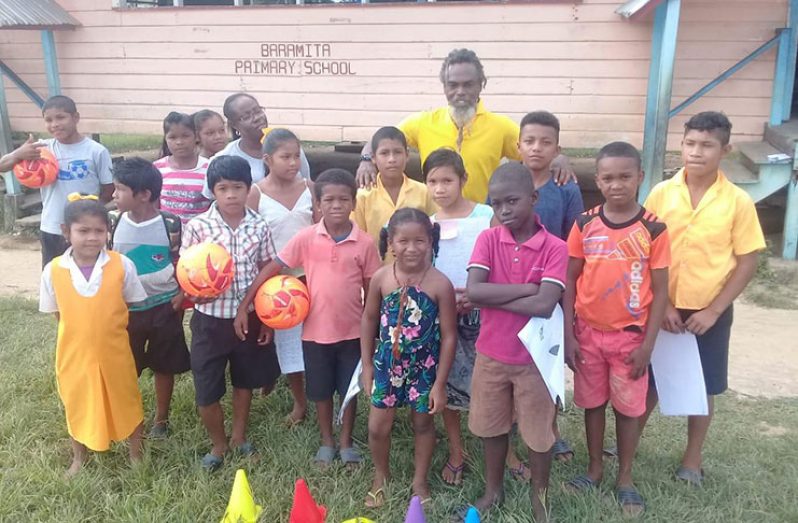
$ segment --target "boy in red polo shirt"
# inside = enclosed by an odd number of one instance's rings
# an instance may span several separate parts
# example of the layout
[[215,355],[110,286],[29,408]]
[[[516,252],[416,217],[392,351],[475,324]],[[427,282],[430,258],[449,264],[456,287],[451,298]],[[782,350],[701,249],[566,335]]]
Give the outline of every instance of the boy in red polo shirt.
[[324,468],[331,464],[337,453],[346,465],[358,465],[361,461],[361,455],[353,443],[352,436],[357,406],[354,398],[344,412],[338,452],[333,433],[333,394],[337,391],[341,399],[345,397],[351,378],[360,359],[360,327],[363,310],[362,292],[367,292],[369,282],[375,271],[382,265],[375,245],[370,236],[348,219],[354,208],[357,188],[353,175],[343,169],[328,169],[320,174],[313,187],[316,200],[321,209],[322,219],[318,224],[305,228],[295,235],[278,254],[277,260],[264,267],[250,288],[239,309],[241,335],[245,333],[246,311],[261,284],[285,268],[304,267],[310,296],[310,311],[304,323],[302,335],[307,398],[315,402],[322,443],[313,461]]
[[566,361],[574,371],[574,399],[577,406],[585,409],[585,422],[589,461],[587,473],[576,477],[566,484],[566,490],[575,492],[593,490],[603,478],[602,444],[604,437],[606,404],[611,401],[615,413],[618,450],[617,499],[625,514],[635,516],[645,511],[645,503],[632,482],[631,470],[639,434],[639,417],[646,411],[647,369],[667,303],[668,269],[670,254],[666,225],[636,202],[637,190],[643,178],[640,154],[631,144],[615,141],[602,148],[597,155],[596,182],[606,202],[578,216],[568,238],[569,264],[564,301],[564,334]]
[[[482,325],[476,344],[477,353],[472,380],[471,406],[468,429],[483,440],[486,466],[486,488],[483,496],[473,503],[482,514],[502,502],[504,497],[503,476],[510,431],[516,415],[520,435],[528,447],[532,474],[532,506],[536,522],[547,521],[546,500],[552,456],[551,450],[555,440],[552,428],[556,406],[552,401],[540,372],[517,335],[531,317],[549,317],[560,299],[564,288],[568,252],[564,242],[544,229],[534,211],[537,195],[527,169],[520,162],[507,162],[494,172],[489,184],[489,196],[496,217],[502,225],[483,231],[478,238],[468,268],[467,292],[469,301],[481,309]],[[453,521],[463,521],[469,508],[465,507],[454,516]]]

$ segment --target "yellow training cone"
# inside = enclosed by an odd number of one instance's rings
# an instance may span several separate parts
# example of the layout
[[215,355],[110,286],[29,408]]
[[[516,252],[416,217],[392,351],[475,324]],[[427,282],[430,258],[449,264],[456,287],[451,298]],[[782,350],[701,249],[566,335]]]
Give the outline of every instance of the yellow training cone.
[[343,522],[344,523],[375,523],[375,522],[369,519],[361,517],[357,517],[357,518],[350,519]]
[[234,481],[229,502],[221,523],[256,523],[258,518],[262,511],[262,507],[255,504],[250,487],[244,469],[237,469]]

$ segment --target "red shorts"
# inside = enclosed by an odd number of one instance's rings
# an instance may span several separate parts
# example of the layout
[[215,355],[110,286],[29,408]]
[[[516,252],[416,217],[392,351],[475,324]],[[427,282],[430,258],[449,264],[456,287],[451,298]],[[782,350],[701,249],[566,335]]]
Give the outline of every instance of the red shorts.
[[625,416],[634,417],[641,416],[645,411],[648,386],[647,372],[641,377],[635,380],[630,377],[632,366],[623,362],[625,358],[642,344],[645,336],[643,332],[625,330],[615,331],[603,331],[593,328],[577,317],[574,329],[576,338],[580,346],[583,362],[576,361],[577,371],[574,375],[574,400],[577,406],[587,409],[598,408],[609,400],[616,410]]

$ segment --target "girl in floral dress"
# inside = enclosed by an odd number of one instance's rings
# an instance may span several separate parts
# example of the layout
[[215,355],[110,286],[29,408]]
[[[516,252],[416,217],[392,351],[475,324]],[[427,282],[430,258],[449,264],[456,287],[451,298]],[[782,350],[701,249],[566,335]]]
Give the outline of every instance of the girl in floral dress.
[[[390,248],[395,259],[394,263],[378,270],[371,281],[366,299],[361,332],[363,368],[363,387],[371,397],[369,420],[369,443],[375,468],[373,483],[366,500],[367,507],[381,507],[386,500],[385,485],[389,478],[389,459],[392,426],[396,408],[407,405],[411,408],[415,439],[414,474],[412,490],[423,502],[431,498],[427,478],[435,442],[433,415],[443,411],[446,406],[446,382],[453,358],[457,335],[457,317],[454,291],[449,279],[431,265],[439,240],[439,226],[433,225],[427,215],[417,209],[405,208],[395,212],[381,235],[380,248],[382,255]],[[379,336],[375,350],[375,336]]]

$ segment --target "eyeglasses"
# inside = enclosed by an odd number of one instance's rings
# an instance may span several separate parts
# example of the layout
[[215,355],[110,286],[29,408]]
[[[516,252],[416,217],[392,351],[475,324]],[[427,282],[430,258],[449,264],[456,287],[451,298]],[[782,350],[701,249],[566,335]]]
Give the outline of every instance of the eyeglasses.
[[253,121],[257,117],[265,114],[265,108],[261,106],[256,108],[249,112],[244,114],[239,117],[239,121],[245,123],[249,123]]

